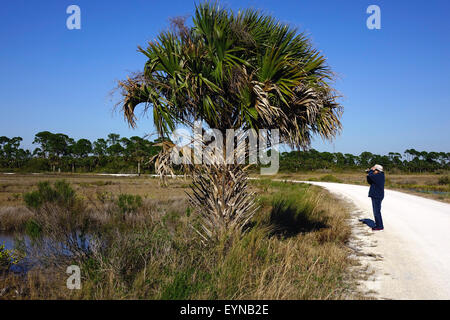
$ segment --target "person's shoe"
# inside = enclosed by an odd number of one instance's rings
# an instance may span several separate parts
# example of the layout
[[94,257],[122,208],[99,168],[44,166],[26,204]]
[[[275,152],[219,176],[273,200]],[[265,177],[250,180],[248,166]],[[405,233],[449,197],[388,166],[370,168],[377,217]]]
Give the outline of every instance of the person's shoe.
[[372,231],[381,231],[385,229],[382,227],[374,227],[373,226]]

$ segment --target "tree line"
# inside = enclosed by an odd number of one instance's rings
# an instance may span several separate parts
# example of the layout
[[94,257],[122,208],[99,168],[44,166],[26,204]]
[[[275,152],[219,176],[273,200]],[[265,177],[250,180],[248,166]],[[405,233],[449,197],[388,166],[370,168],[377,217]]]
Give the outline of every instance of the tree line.
[[[32,171],[92,172],[127,173],[147,173],[154,172],[153,165],[148,163],[149,159],[160,151],[159,138],[153,141],[137,136],[127,138],[111,132],[106,138],[100,138],[92,142],[84,138],[76,140],[65,134],[42,131],[35,135],[33,143],[37,147],[32,151],[21,148],[22,137],[9,138],[4,136],[0,136],[0,169],[5,170]],[[430,172],[438,170],[448,170],[450,165],[450,153],[418,151],[414,149],[406,149],[403,154],[396,152],[390,152],[386,155],[378,155],[367,151],[360,154],[320,152],[314,149],[306,151],[298,151],[284,152],[280,154],[280,171],[286,172],[305,171],[321,169],[364,169],[376,163],[382,164],[387,170],[396,169],[409,172]]]
[[390,152],[386,155],[380,155],[365,151],[359,155],[355,155],[348,153],[344,154],[340,152],[333,153],[327,152],[320,152],[314,149],[306,151],[300,151],[282,152],[280,159],[280,170],[288,172],[309,170],[326,169],[365,169],[372,166],[377,163],[383,165],[386,170],[396,169],[405,172],[431,172],[439,170],[446,170],[450,169],[450,152],[434,152],[418,151],[414,149],[406,149],[403,154],[396,152]]
[[20,148],[22,137],[9,138],[4,136],[0,137],[0,168],[7,169],[14,169],[26,171],[98,172],[109,172],[113,173],[122,172],[131,173],[152,172],[152,166],[145,160],[159,152],[160,147],[156,146],[158,139],[152,142],[138,136],[127,138],[111,132],[106,138],[100,138],[92,142],[84,138],[76,140],[65,134],[42,131],[35,135],[33,143],[37,147],[32,151]]

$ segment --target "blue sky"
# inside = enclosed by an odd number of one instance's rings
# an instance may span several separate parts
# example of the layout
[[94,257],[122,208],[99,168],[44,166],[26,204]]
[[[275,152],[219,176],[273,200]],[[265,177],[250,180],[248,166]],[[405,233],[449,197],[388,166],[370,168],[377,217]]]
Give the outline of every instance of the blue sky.
[[[365,150],[381,154],[413,148],[419,150],[450,151],[449,129],[450,125],[450,0],[411,1],[347,0],[244,1],[227,0],[220,3],[231,9],[251,7],[260,9],[310,34],[314,44],[328,59],[328,63],[339,76],[335,86],[344,97],[340,100],[344,106],[343,131],[332,143],[324,143],[317,137],[312,146],[318,150],[358,154]],[[194,2],[189,0],[177,1],[144,0],[112,1],[88,0],[13,0],[2,0],[0,10],[0,135],[24,137],[23,147],[34,148],[32,142],[35,133],[45,130],[65,133],[76,139],[84,137],[93,140],[113,132],[123,136],[142,135],[153,132],[150,118],[144,117],[138,123],[138,129],[130,129],[121,115],[113,110],[115,100],[109,95],[117,80],[125,78],[129,72],[142,70],[146,58],[136,51],[137,44],[143,46],[168,26],[168,18],[193,14]],[[81,9],[81,30],[67,30],[66,25],[66,7],[76,3]],[[381,30],[369,30],[366,26],[366,7],[376,3],[381,9]]]

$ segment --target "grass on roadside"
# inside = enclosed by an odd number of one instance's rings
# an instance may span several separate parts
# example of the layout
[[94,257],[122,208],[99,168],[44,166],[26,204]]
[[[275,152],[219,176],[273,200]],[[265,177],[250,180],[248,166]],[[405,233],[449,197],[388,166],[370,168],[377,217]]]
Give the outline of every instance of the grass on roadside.
[[[450,203],[450,177],[447,171],[432,173],[397,173],[387,171],[385,188],[399,191],[449,203]],[[315,171],[309,171],[293,173],[280,173],[274,178],[285,180],[297,180],[312,181],[335,182],[368,186],[366,179],[366,173],[362,171],[360,172],[355,171],[341,172],[330,171],[330,173],[324,175],[322,171],[319,170]]]

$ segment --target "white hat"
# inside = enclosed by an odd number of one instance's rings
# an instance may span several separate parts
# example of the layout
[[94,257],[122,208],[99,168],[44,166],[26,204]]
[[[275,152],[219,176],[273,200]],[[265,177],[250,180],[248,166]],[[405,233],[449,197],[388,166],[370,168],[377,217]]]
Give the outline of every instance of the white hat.
[[382,172],[383,172],[383,166],[382,166],[378,164],[377,163],[374,167],[374,169],[379,171]]

